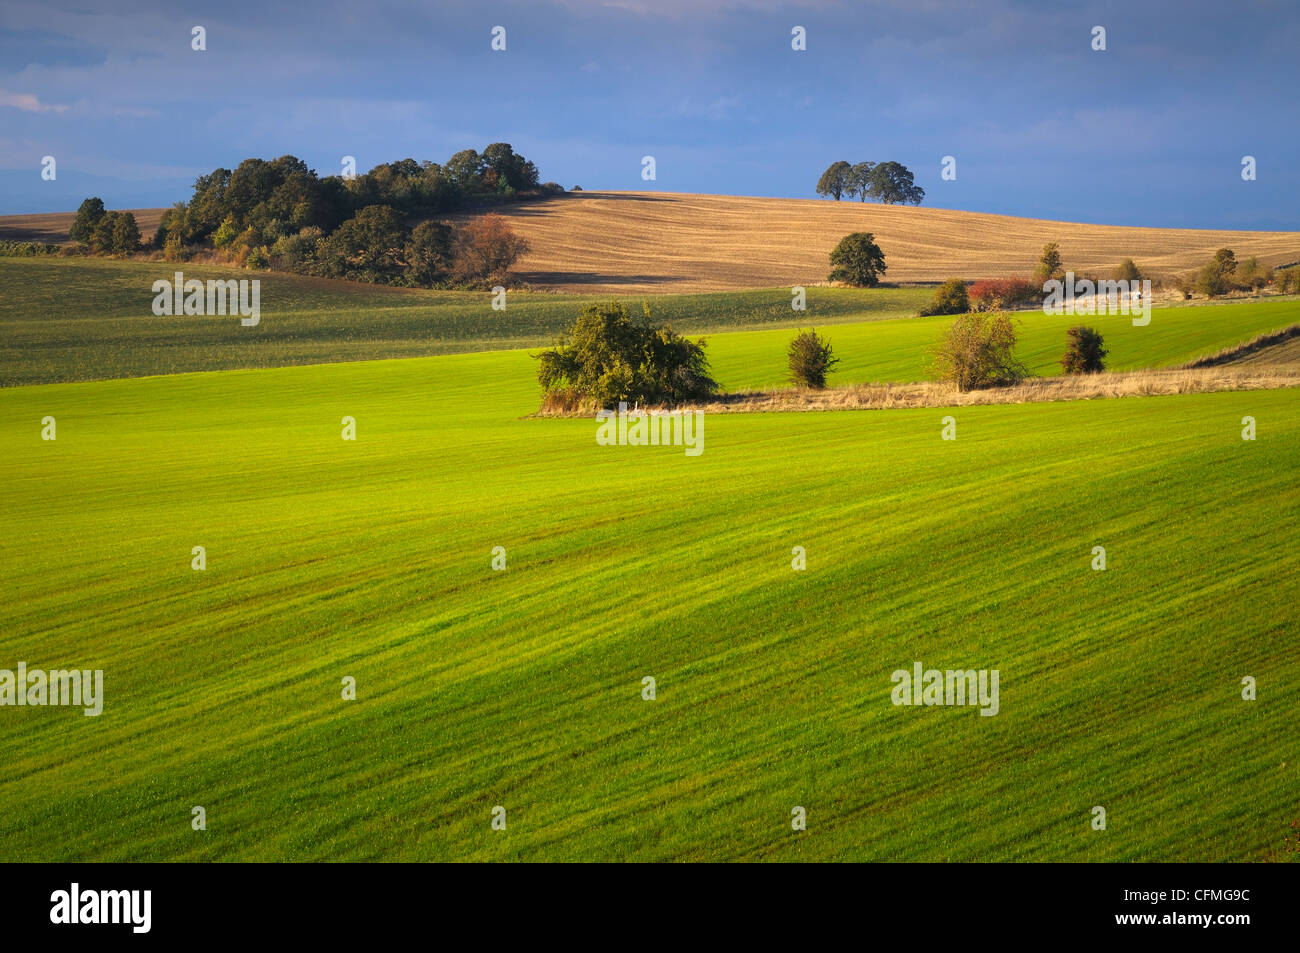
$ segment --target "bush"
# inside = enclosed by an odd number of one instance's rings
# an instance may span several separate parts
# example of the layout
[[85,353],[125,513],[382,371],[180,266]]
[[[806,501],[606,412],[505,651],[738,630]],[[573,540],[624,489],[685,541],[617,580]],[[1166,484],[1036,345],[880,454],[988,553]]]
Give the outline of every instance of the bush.
[[1014,357],[1016,334],[1012,319],[1004,313],[971,312],[959,316],[935,346],[933,370],[939,380],[954,384],[961,391],[1013,384],[1028,376],[1028,369]]
[[929,305],[920,311],[921,316],[962,314],[970,310],[970,302],[965,282],[957,277],[946,281],[937,289]]
[[131,254],[138,250],[140,242],[140,234],[138,226],[133,214],[129,212],[117,212],[113,227],[112,240],[112,250],[119,254]]
[[1040,301],[1043,293],[1040,283],[1024,279],[1011,278],[976,281],[969,289],[969,301],[974,310],[983,311],[998,311]]
[[244,263],[247,268],[257,270],[264,270],[270,267],[270,259],[268,249],[264,246],[250,248]]
[[1087,327],[1072,327],[1067,332],[1067,350],[1060,362],[1066,374],[1098,373],[1104,370],[1104,358],[1109,352],[1103,348],[1103,338],[1098,330]]
[[583,398],[609,408],[621,401],[654,404],[706,398],[717,392],[718,384],[710,377],[703,341],[695,342],[675,334],[670,327],[653,327],[650,309],[644,305],[644,322],[634,324],[618,301],[586,307],[554,348],[534,356],[539,360],[538,378],[550,403],[562,397],[567,406]]
[[1300,293],[1300,268],[1291,267],[1277,270],[1275,277],[1275,288],[1277,292],[1283,294]]
[[405,250],[406,266],[406,276],[414,286],[431,287],[444,281],[451,272],[453,260],[453,232],[450,226],[441,222],[427,221],[419,224],[413,231]]
[[1038,264],[1034,273],[1034,281],[1041,288],[1042,284],[1050,280],[1064,280],[1064,270],[1060,256],[1058,243],[1050,242],[1045,245]]
[[1272,269],[1260,264],[1256,257],[1251,256],[1239,264],[1234,275],[1234,283],[1236,287],[1243,290],[1256,291],[1269,284],[1273,276]]
[[0,240],[0,257],[32,257],[57,254],[59,250],[59,245],[26,241],[20,241]]
[[1230,280],[1217,262],[1210,262],[1200,269],[1195,279],[1194,287],[1197,292],[1212,298],[1225,294],[1230,290],[1231,286]]
[[475,218],[457,229],[453,243],[453,273],[458,281],[468,284],[504,284],[509,270],[528,249],[528,243],[510,229],[504,218],[493,212]]
[[545,182],[540,185],[540,191],[545,195],[555,195],[564,194],[565,190],[562,186],[554,182]]
[[316,254],[322,234],[321,228],[311,226],[301,229],[297,234],[283,237],[277,240],[270,250],[271,266],[281,270],[304,273],[310,273],[316,265]]
[[576,192],[579,191],[583,191],[582,187],[579,185],[574,185],[571,190]]
[[84,200],[80,205],[73,224],[70,229],[70,238],[82,245],[89,245],[94,229],[107,213],[102,198],[92,197]]
[[819,337],[814,330],[799,333],[791,342],[788,349],[788,363],[791,381],[798,386],[820,389],[826,387],[826,376],[833,366],[840,362],[833,355],[831,345]]
[[1114,280],[1125,281],[1140,281],[1142,276],[1137,266],[1131,258],[1127,258],[1118,265],[1111,275]]
[[830,254],[830,263],[834,267],[828,279],[832,281],[841,281],[857,287],[875,287],[886,270],[885,259],[871,232],[857,232],[844,237]]

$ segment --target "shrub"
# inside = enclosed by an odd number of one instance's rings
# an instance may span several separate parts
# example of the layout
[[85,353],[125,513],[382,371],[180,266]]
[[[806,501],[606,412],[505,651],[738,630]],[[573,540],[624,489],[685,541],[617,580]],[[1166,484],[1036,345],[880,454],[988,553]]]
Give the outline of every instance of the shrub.
[[839,361],[833,354],[831,344],[820,338],[814,330],[799,333],[791,342],[788,349],[788,364],[791,381],[798,386],[819,389],[826,387],[826,375]]
[[272,267],[287,271],[311,273],[316,264],[316,252],[323,232],[318,227],[310,226],[300,230],[297,234],[283,237],[277,240],[270,250]]
[[83,245],[89,245],[94,229],[107,213],[102,198],[92,197],[84,200],[80,205],[69,234],[71,239]]
[[1112,274],[1113,280],[1128,281],[1139,281],[1143,278],[1139,269],[1131,258],[1125,258],[1115,269]]
[[545,182],[540,185],[540,191],[546,195],[556,195],[563,194],[565,190],[562,186],[555,182]]
[[116,214],[113,226],[112,239],[112,250],[119,254],[131,254],[138,250],[140,239],[140,234],[137,223],[132,212],[121,212]]
[[54,244],[23,241],[0,240],[0,257],[32,257],[58,254],[59,246]]
[[962,314],[970,310],[970,302],[965,282],[959,278],[953,278],[946,281],[937,288],[930,304],[920,311],[921,316]]
[[885,259],[871,232],[857,232],[844,237],[830,254],[830,263],[834,267],[828,279],[832,281],[841,281],[857,287],[875,287],[886,270]]
[[1034,273],[1034,281],[1040,287],[1045,282],[1051,280],[1064,280],[1064,270],[1060,256],[1058,242],[1049,242],[1044,247],[1038,264]]
[[961,391],[1013,384],[1028,376],[1028,369],[1014,357],[1016,334],[1012,319],[1005,313],[970,312],[958,317],[935,346],[933,369],[939,380],[954,384]]
[[1030,280],[1014,278],[1003,278],[977,281],[969,289],[969,301],[974,310],[983,311],[998,311],[1040,301],[1042,296],[1041,284]]
[[1251,256],[1239,264],[1234,275],[1234,283],[1237,288],[1244,290],[1257,291],[1269,283],[1273,277],[1272,269],[1260,264],[1256,257]]
[[509,270],[528,249],[528,243],[510,229],[504,218],[493,212],[473,219],[456,230],[453,242],[453,275],[461,282],[473,285],[487,283],[504,284]]
[[442,222],[426,221],[416,226],[405,249],[406,275],[413,285],[420,287],[431,287],[445,280],[451,271],[453,259],[453,232],[450,226]]
[[1196,291],[1211,298],[1227,293],[1231,288],[1229,276],[1225,275],[1220,265],[1216,262],[1212,261],[1201,268],[1195,278],[1194,287]]
[[1067,350],[1060,362],[1066,374],[1098,373],[1104,370],[1104,359],[1108,352],[1103,346],[1103,338],[1100,332],[1091,327],[1071,327],[1067,332]]
[[574,185],[571,190],[576,192],[579,191],[583,191],[582,187],[579,185]]
[[539,360],[538,378],[550,403],[561,398],[568,404],[586,398],[608,408],[622,401],[655,404],[705,398],[717,392],[718,384],[710,377],[703,341],[695,342],[675,334],[670,327],[654,327],[649,307],[644,305],[644,322],[634,324],[618,301],[588,306],[553,348],[534,356]]
[[264,246],[258,246],[250,249],[245,260],[245,266],[250,269],[259,270],[263,270],[270,267],[270,259],[268,249]]

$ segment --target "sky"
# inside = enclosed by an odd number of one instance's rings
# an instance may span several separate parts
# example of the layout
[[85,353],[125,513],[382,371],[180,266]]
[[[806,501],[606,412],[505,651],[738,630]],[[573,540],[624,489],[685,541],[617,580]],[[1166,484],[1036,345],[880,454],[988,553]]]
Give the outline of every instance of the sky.
[[[195,177],[253,156],[298,155],[321,175],[341,173],[343,155],[355,156],[359,170],[404,157],[441,162],[457,151],[503,140],[536,163],[543,179],[591,190],[644,190],[812,198],[819,175],[832,161],[900,161],[914,172],[927,206],[1120,225],[1300,230],[1300,4],[1293,0],[1149,3],[992,0],[973,5],[907,0],[874,3],[748,0],[528,0],[520,3],[364,0],[299,2],[0,0],[0,214],[72,210],[88,195],[100,195],[110,208],[158,207],[189,198]],[[191,49],[193,26],[206,30],[206,51]],[[492,51],[492,29],[505,27],[506,50]],[[791,49],[793,27],[805,27],[806,50]],[[940,178],[944,156],[955,158],[955,179]],[[55,157],[55,180],[42,179],[43,157]],[[655,181],[641,178],[646,155],[655,157]],[[1106,50],[1092,50],[1096,26],[1105,27]],[[1254,156],[1255,180],[1242,179],[1244,156]]]

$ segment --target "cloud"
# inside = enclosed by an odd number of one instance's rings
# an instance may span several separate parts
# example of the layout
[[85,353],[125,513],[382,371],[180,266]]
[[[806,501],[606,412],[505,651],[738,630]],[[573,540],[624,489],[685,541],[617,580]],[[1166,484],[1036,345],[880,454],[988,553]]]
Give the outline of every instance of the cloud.
[[32,94],[13,93],[0,89],[0,107],[13,107],[24,111],[37,113],[54,112],[62,113],[68,109],[68,105],[42,104],[38,97]]

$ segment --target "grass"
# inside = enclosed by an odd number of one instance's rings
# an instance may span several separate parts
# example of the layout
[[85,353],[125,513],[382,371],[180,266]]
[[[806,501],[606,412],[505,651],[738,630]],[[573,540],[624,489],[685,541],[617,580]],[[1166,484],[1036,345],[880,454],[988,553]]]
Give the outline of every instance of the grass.
[[[594,297],[512,293],[507,311],[492,311],[488,293],[414,291],[280,275],[263,276],[261,324],[247,328],[231,317],[155,317],[151,311],[153,280],[173,276],[174,266],[156,263],[77,259],[0,259],[0,279],[23,292],[0,300],[0,385],[103,379],[214,370],[365,360],[548,345]],[[926,289],[896,288],[868,290],[808,288],[808,311],[792,313],[787,289],[695,295],[623,296],[631,310],[648,300],[656,319],[687,333],[710,335],[709,354],[720,380],[729,387],[770,387],[785,381],[785,351],[794,327],[834,328],[828,335],[842,361],[829,381],[834,384],[925,379],[930,347],[952,317],[911,318],[931,293]],[[1022,357],[1039,374],[1057,374],[1067,327],[1084,322],[1103,331],[1113,370],[1177,365],[1300,320],[1300,298],[1154,310],[1150,326],[1133,328],[1130,317],[1047,317],[1038,312],[1020,312]],[[188,277],[251,276],[247,271],[181,266]]]
[[[0,282],[21,292],[0,299],[0,386],[168,374],[192,371],[365,360],[547,345],[596,297],[510,292],[506,311],[492,311],[490,294],[409,290],[224,268],[98,259],[0,259]],[[642,300],[652,303],[655,319],[691,333],[790,325],[796,317],[788,289],[708,294],[622,297],[638,313]],[[260,278],[262,319],[256,327],[242,327],[237,318],[197,316],[157,317],[151,313],[153,280],[171,280],[177,269],[194,278]],[[902,316],[915,312],[930,294],[924,289],[857,289],[809,288],[807,318],[824,324]]]
[[[597,447],[592,420],[524,420],[539,396],[526,353],[503,352],[15,388],[0,392],[0,474],[9,497],[0,517],[2,667],[104,668],[106,709],[98,719],[60,708],[0,708],[0,857],[6,860],[502,859],[781,860],[1262,860],[1280,847],[1297,815],[1293,720],[1300,701],[1299,590],[1300,422],[1294,390],[957,409],[958,440],[940,440],[940,410],[709,416],[700,458],[673,448]],[[892,707],[890,674],[918,659],[928,666],[1000,669],[1001,713]],[[729,384],[752,387],[771,373],[767,347],[749,353],[718,338]],[[1188,344],[1156,316],[1147,339],[1172,361]],[[792,806],[808,808],[809,831],[790,831]],[[1241,676],[1258,678],[1259,701],[1240,699]],[[58,418],[58,441],[40,441],[42,416]],[[489,829],[492,806],[508,808],[508,831]],[[341,416],[356,416],[357,442],[340,440]],[[1108,830],[1089,829],[1093,805],[1107,807]],[[790,571],[794,545],[807,547],[808,571]],[[190,830],[192,806],[207,808],[208,831]],[[1108,571],[1090,571],[1094,545],[1108,549]],[[193,546],[207,547],[208,570],[190,571]],[[358,701],[340,700],[342,677],[357,678]],[[507,547],[507,571],[490,570],[492,547]],[[643,676],[658,679],[658,701],[640,699]],[[1240,439],[1242,416],[1258,420],[1258,440]]]

